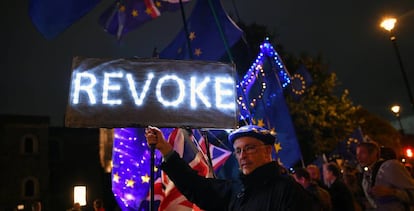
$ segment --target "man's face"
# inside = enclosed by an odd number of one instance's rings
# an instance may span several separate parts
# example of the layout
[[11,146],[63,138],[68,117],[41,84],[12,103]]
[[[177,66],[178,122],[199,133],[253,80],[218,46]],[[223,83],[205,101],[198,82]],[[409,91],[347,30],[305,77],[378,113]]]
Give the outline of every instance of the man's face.
[[241,170],[244,175],[247,175],[254,171],[257,168],[267,163],[271,162],[271,145],[264,145],[264,143],[257,139],[252,137],[241,137],[236,139],[233,145],[235,151],[235,155]]
[[368,150],[366,147],[362,146],[358,147],[357,146],[356,153],[357,159],[361,166],[369,166],[373,164],[377,159],[377,154],[375,151],[371,153],[370,154]]
[[307,170],[309,173],[311,179],[315,181],[319,181],[320,179],[320,172],[318,167],[309,166],[307,169]]

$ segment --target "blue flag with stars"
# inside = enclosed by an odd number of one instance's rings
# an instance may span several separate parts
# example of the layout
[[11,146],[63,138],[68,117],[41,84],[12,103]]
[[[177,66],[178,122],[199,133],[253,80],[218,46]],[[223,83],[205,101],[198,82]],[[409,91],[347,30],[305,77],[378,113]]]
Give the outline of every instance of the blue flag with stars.
[[223,55],[226,49],[229,48],[241,38],[242,32],[236,25],[227,15],[222,6],[220,0],[198,0],[187,23],[188,28],[191,51],[190,53],[189,51],[186,33],[184,29],[181,30],[176,37],[160,54],[160,58],[169,59],[180,59],[178,60],[188,59],[214,61],[219,60]]
[[[275,145],[275,150],[274,157],[279,163],[288,168],[293,167],[301,158],[301,154],[293,123],[290,114],[283,92],[283,87],[288,87],[289,81],[289,76],[285,67],[279,56],[267,40],[261,46],[261,50],[259,55],[239,87],[245,92],[244,108],[250,111],[249,117],[252,123],[259,126],[267,128],[276,134],[277,139]],[[244,96],[238,96],[240,100]],[[241,103],[239,107],[244,107]]]
[[313,80],[311,75],[304,65],[301,65],[291,77],[290,92],[294,100],[298,101],[303,96],[306,91],[310,86],[312,84]]
[[[181,8],[178,0],[116,0],[110,7],[103,12],[100,18],[99,22],[107,32],[113,35],[116,35],[118,39],[129,32],[139,27],[143,24],[160,16],[162,12],[179,10],[177,9]],[[190,0],[184,0],[182,2],[186,3]]]
[[339,142],[335,149],[329,154],[329,158],[330,160],[341,159],[345,160],[349,163],[355,165],[357,164],[356,155],[356,149],[358,144],[361,143],[365,141],[364,136],[360,127],[357,127],[349,137]]

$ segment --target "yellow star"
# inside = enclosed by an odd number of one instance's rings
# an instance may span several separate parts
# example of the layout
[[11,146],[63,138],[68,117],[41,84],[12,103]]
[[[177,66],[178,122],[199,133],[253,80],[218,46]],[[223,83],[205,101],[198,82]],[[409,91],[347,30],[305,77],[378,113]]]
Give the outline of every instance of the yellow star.
[[113,176],[113,181],[117,183],[119,183],[119,180],[120,178],[118,173],[115,173]]
[[156,7],[161,7],[161,2],[160,1],[156,1],[155,3]]
[[192,42],[196,37],[195,32],[190,32],[189,37],[189,38]]
[[276,153],[278,153],[281,149],[282,151],[282,148],[280,142],[276,143],[274,145]]
[[150,8],[146,8],[145,12],[149,15],[153,14],[152,13],[152,12]]
[[150,177],[146,174],[143,176],[141,176],[142,183],[149,183],[150,179]]
[[119,8],[120,13],[121,12],[125,12],[126,8],[124,5],[121,5]]
[[133,17],[137,17],[139,15],[138,11],[134,9],[131,14]]
[[134,186],[135,181],[131,179],[126,181],[126,186],[129,187],[133,188]]
[[202,52],[200,48],[196,48],[194,54],[194,55],[199,56],[203,53]]
[[263,119],[259,119],[257,125],[257,126],[262,127],[266,126],[265,125]]
[[154,172],[157,172],[158,170],[158,169],[155,165],[154,167]]

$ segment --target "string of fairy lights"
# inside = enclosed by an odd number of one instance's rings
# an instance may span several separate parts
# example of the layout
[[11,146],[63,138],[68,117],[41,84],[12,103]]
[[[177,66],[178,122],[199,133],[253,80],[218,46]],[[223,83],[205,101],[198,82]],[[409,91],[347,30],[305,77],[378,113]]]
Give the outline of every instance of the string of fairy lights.
[[256,82],[256,80],[265,78],[266,74],[263,67],[266,59],[272,59],[271,63],[276,64],[272,68],[277,76],[281,84],[282,88],[286,88],[291,82],[291,78],[279,55],[269,41],[269,38],[266,38],[264,42],[260,46],[260,52],[258,56],[253,63],[241,81],[236,86],[238,93],[237,102],[239,106],[241,115],[241,119],[250,119],[251,115],[249,111],[254,108],[257,104],[257,102],[263,98],[263,95],[267,87],[266,81],[261,80],[261,88],[258,95],[250,98],[252,101],[248,102],[249,97],[245,97],[252,87]]

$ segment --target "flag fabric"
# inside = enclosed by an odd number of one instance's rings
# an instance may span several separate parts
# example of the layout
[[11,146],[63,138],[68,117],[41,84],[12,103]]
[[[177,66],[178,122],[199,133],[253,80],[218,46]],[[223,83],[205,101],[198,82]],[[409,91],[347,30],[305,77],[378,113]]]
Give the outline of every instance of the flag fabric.
[[[162,12],[178,10],[180,7],[179,0],[116,0],[113,4],[104,11],[100,17],[99,21],[100,25],[104,28],[104,30],[113,35],[116,35],[118,39],[129,32],[137,28],[143,24],[160,16]],[[189,0],[184,0],[181,2],[185,3],[189,2]]]
[[198,145],[201,151],[203,152],[205,159],[208,159],[207,154],[208,153],[210,153],[210,158],[211,156],[213,170],[216,172],[218,171],[220,167],[224,165],[224,164],[230,156],[231,156],[232,152],[219,147],[209,143],[209,151],[207,151],[206,142],[205,143],[205,138],[202,136],[198,141]]
[[[160,58],[167,59],[178,59],[182,60],[187,59],[202,60],[217,61],[222,57],[227,48],[229,48],[241,38],[242,32],[228,16],[222,6],[220,0],[198,0],[187,23],[189,36],[187,37],[186,32],[183,27],[176,37],[160,54]],[[188,42],[188,38],[190,41],[191,52],[189,52]]]
[[301,99],[301,98],[309,87],[310,87],[313,81],[311,74],[309,72],[304,65],[301,65],[291,77],[290,90],[290,94],[292,95],[293,99],[297,101]]
[[[195,139],[191,131],[185,129],[177,128],[171,132],[168,138],[168,142],[172,145],[175,151],[179,154],[181,158],[185,160],[193,169],[197,171],[199,175],[207,177],[212,174],[207,163],[202,154],[198,149],[194,142]],[[182,195],[165,173],[161,171],[161,177],[155,181],[154,186],[154,197],[157,202],[156,204],[159,210],[168,211],[188,211],[201,210],[197,206],[186,199],[184,195]],[[150,197],[148,192],[147,200],[142,202],[139,211],[148,210],[148,206]],[[157,203],[159,199],[160,203]]]
[[101,0],[64,0],[60,1],[52,0],[30,0],[29,7],[29,15],[33,23],[39,32],[47,39],[53,39],[82,17],[93,9]]
[[337,160],[346,161],[350,164],[356,165],[357,164],[356,155],[356,149],[358,144],[365,141],[364,136],[360,127],[357,127],[349,137],[339,142],[334,150],[330,153],[329,154],[329,159],[332,160]]
[[[252,66],[251,73],[248,72],[244,81],[240,84],[239,88],[246,92],[243,99],[245,106],[249,111],[249,118],[253,124],[269,129],[272,133],[276,134],[277,140],[274,146],[274,158],[281,164],[289,168],[295,165],[301,158],[301,153],[291,117],[283,92],[283,87],[287,87],[289,80],[287,80],[288,74],[280,58],[267,39],[261,46],[261,50],[255,62]],[[239,96],[240,100],[243,97]]]

